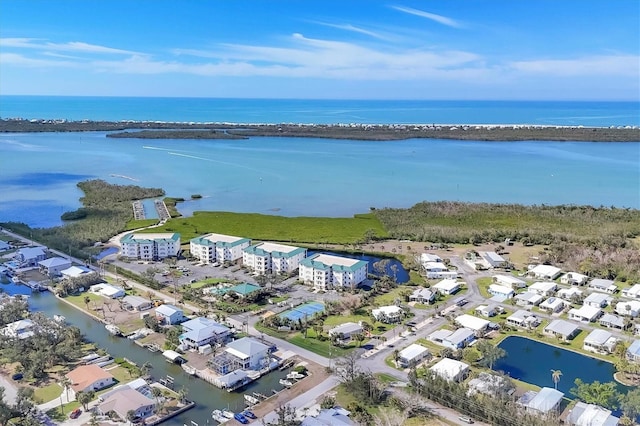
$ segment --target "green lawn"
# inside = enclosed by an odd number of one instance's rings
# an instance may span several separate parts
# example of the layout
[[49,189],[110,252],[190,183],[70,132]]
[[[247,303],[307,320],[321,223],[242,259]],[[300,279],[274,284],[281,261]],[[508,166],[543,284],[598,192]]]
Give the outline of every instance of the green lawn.
[[478,278],[476,281],[477,284],[481,294],[484,298],[491,298],[492,296],[488,291],[489,286],[493,283],[493,278],[491,277],[484,277],[482,278]]
[[295,345],[313,352],[319,355],[329,358],[335,358],[340,357],[346,354],[355,347],[356,343],[347,347],[341,347],[333,346],[329,340],[321,341],[315,338],[316,334],[314,330],[310,328],[307,332],[307,339],[299,332],[292,332],[290,333],[277,331],[263,326],[259,324],[255,325],[256,330],[268,335],[287,340]]
[[120,366],[116,366],[118,367],[112,368],[107,367],[106,371],[112,375],[117,380],[119,384],[121,384],[129,382],[136,378],[129,374],[127,369]]
[[325,328],[327,327],[332,328],[345,323],[350,322],[358,323],[360,321],[365,321],[371,324],[373,328],[372,333],[376,335],[381,334],[393,328],[396,324],[388,324],[380,322],[376,322],[372,324],[372,317],[365,315],[352,315],[348,316],[344,315],[334,315],[327,317],[324,321]]
[[35,389],[34,396],[35,400],[41,403],[48,402],[58,397],[62,394],[63,390],[61,386],[57,383],[53,383],[44,387],[40,387]]
[[412,291],[409,287],[403,286],[399,286],[387,293],[375,297],[375,303],[381,306],[392,305],[396,299],[400,299],[404,304],[405,300],[401,295],[401,292],[408,289]]
[[150,226],[155,224],[158,223],[158,219],[144,219],[142,220],[130,220],[127,224],[125,230],[126,231]]
[[191,284],[191,288],[194,289],[198,289],[207,286],[223,282],[229,282],[230,280],[222,278],[210,278]]
[[211,232],[249,237],[255,240],[315,243],[330,243],[347,244],[362,240],[367,230],[373,230],[377,236],[383,238],[389,236],[375,214],[358,214],[351,218],[301,217],[290,217],[245,213],[219,212],[195,212],[192,217],[171,219],[164,226],[148,230],[148,232],[179,232],[183,241]]
[[85,303],[85,297],[88,297],[90,300],[89,307],[89,311],[95,314],[93,310],[94,305],[100,307],[106,299],[103,297],[93,293],[86,292],[78,295],[70,296],[65,297],[65,300],[82,309],[87,311],[87,306]]

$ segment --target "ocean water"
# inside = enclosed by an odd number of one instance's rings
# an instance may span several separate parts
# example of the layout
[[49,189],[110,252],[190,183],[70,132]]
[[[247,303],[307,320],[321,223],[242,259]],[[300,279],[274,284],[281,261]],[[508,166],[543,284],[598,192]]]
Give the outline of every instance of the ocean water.
[[636,102],[569,102],[547,101],[449,101],[333,100],[165,98],[88,97],[1,96],[0,101],[0,117],[7,118],[88,120],[138,120],[192,122],[277,123],[418,123],[429,124],[433,123],[571,125],[596,126],[640,126],[640,104]]
[[640,208],[640,143],[532,142],[500,142],[417,140],[383,142],[296,138],[253,138],[246,140],[150,140],[107,138],[104,132],[0,134],[0,221],[22,221],[37,227],[58,225],[62,212],[80,207],[78,199],[82,195],[76,185],[79,180],[97,177],[114,183],[161,187],[171,196],[189,198],[191,194],[201,194],[204,198],[179,204],[179,210],[186,216],[197,210],[215,210],[275,214],[287,216],[318,216],[341,217],[369,211],[370,207],[408,207],[423,200],[449,200],[533,204],[582,204]]

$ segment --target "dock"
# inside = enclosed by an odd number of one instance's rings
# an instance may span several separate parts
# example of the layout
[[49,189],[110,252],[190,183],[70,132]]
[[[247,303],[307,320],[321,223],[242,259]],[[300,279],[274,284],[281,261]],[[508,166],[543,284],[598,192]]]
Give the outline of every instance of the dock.
[[167,207],[163,200],[154,200],[154,205],[158,214],[159,219],[162,220],[167,220],[171,218],[170,214]]
[[142,201],[138,200],[132,202],[133,211],[134,215],[134,220],[142,220],[146,219],[146,217],[144,207]]

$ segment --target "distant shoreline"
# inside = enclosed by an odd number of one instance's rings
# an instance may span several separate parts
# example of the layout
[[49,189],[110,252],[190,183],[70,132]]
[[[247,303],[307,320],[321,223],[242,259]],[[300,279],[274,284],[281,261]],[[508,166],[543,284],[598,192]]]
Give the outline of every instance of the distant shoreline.
[[250,137],[287,137],[377,141],[389,141],[411,139],[438,139],[484,141],[558,141],[611,142],[640,142],[640,128],[635,126],[601,127],[534,125],[428,124],[336,124],[332,125],[320,124],[253,124],[139,121],[88,121],[1,119],[0,124],[0,133],[68,132],[111,131],[106,137],[119,138],[164,139],[246,139]]

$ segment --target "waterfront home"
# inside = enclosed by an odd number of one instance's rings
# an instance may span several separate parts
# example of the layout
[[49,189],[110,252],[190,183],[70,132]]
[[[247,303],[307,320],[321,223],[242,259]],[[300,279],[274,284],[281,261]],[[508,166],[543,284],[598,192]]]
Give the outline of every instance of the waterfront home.
[[233,262],[243,257],[243,250],[249,247],[251,242],[250,239],[239,237],[211,233],[203,236],[194,238],[190,240],[190,254],[204,264],[216,263]]
[[563,288],[559,290],[556,294],[558,297],[568,300],[578,299],[582,297],[583,293],[582,291],[574,287],[570,287],[572,288]]
[[619,422],[619,418],[613,416],[611,411],[600,406],[592,404],[588,404],[578,401],[571,410],[566,418],[565,423],[571,426],[617,426]]
[[416,365],[426,358],[430,356],[428,349],[421,345],[417,344],[412,344],[399,352],[398,355],[397,364],[399,367],[406,368]]
[[259,275],[265,275],[270,273],[281,274],[290,274],[299,268],[299,263],[306,257],[307,249],[287,245],[268,242],[264,242],[247,247],[243,251],[243,265]]
[[245,337],[228,343],[223,353],[214,357],[210,361],[211,367],[219,374],[226,374],[240,370],[260,370],[269,365],[269,361],[270,347],[255,339],[250,337]]
[[429,289],[425,288],[419,288],[415,290],[409,297],[409,301],[424,304],[428,304],[434,302],[436,297],[436,293]]
[[139,392],[146,393],[150,393],[151,389],[147,381],[143,378],[139,378],[128,382],[124,384],[114,386],[113,388],[104,392],[97,396],[99,402],[103,402],[110,396],[115,392],[117,392],[123,388],[127,388],[135,390]]
[[34,331],[35,325],[31,319],[22,319],[8,324],[0,330],[0,334],[11,338],[24,339],[28,338],[34,335]]
[[5,241],[1,240],[0,241],[0,252],[9,250],[13,247],[10,244]]
[[588,282],[588,287],[600,292],[608,293],[609,294],[613,294],[618,291],[617,285],[615,285],[613,280],[595,278]]
[[546,387],[542,387],[539,392],[532,391],[528,391],[523,394],[517,402],[518,404],[522,406],[528,411],[537,414],[541,414],[545,415],[553,412],[557,412],[563,399],[564,394],[558,390]]
[[75,266],[75,265],[60,271],[60,275],[61,275],[63,279],[72,279],[90,275],[92,274],[97,275],[97,273],[86,267],[82,266]]
[[404,316],[404,311],[401,307],[392,305],[376,308],[371,311],[372,316],[378,321],[385,323],[392,323],[399,322]]
[[588,276],[575,272],[568,272],[560,277],[560,282],[563,284],[572,285],[576,285],[581,286],[586,284],[589,278]]
[[627,350],[626,354],[627,358],[631,361],[638,362],[640,362],[640,339],[633,341]]
[[607,306],[613,299],[605,294],[595,292],[590,294],[584,299],[583,304],[589,306],[599,308],[603,308]]
[[584,305],[577,309],[574,308],[569,310],[568,314],[569,318],[575,320],[583,322],[593,322],[597,320],[603,313],[601,309],[588,305]]
[[185,349],[195,349],[210,344],[222,344],[231,336],[231,330],[227,327],[212,320],[204,317],[198,317],[181,323],[183,332],[179,337],[180,344]]
[[329,408],[321,409],[316,415],[307,415],[301,422],[300,426],[352,426],[357,424],[349,418],[350,412],[340,407]]
[[163,304],[155,309],[155,314],[160,324],[164,324],[169,325],[181,323],[185,319],[183,311],[181,309],[169,304]]
[[529,265],[528,274],[538,279],[549,280],[553,280],[557,278],[562,273],[561,269],[550,265],[539,265],[533,266]]
[[612,314],[608,313],[604,313],[602,317],[598,320],[600,325],[608,328],[614,328],[622,330],[625,328],[625,322],[623,318],[619,316]]
[[109,298],[114,299],[126,296],[125,295],[125,291],[123,288],[106,283],[101,283],[90,286],[89,292],[93,293]]
[[557,289],[557,285],[552,282],[536,282],[529,286],[527,291],[536,293],[542,296],[547,297],[555,293]]
[[491,284],[488,289],[488,293],[494,296],[498,296],[504,300],[505,299],[512,298],[515,294],[514,290],[510,287],[500,285],[496,284]]
[[46,247],[41,247],[27,247],[17,250],[14,256],[15,260],[20,263],[20,267],[26,267],[37,266],[38,262],[42,261],[46,259]]
[[491,396],[499,396],[507,394],[510,395],[516,390],[510,382],[507,377],[501,375],[484,372],[480,372],[476,378],[472,379],[468,383],[468,387],[469,389],[467,393],[469,396],[480,393]]
[[550,313],[556,313],[562,311],[566,305],[565,301],[557,297],[550,297],[544,301],[539,305],[540,309],[547,311]]
[[535,315],[528,311],[524,310],[518,310],[505,319],[507,324],[519,327],[526,328],[534,328],[538,326],[542,321]]
[[422,253],[420,256],[420,262],[422,265],[433,262],[434,263],[442,263],[443,261],[441,257],[435,254],[427,253]]
[[640,284],[634,284],[633,286],[627,289],[622,290],[622,295],[625,297],[633,299],[640,299]]
[[493,282],[499,285],[510,287],[514,289],[522,288],[526,286],[526,282],[525,281],[510,275],[495,275],[491,278],[493,278]]
[[70,260],[59,257],[53,257],[37,262],[41,273],[47,276],[52,277],[56,277],[60,275],[61,271],[69,268],[72,266],[72,262]]
[[424,269],[425,273],[427,279],[455,279],[458,275],[457,271],[451,271],[447,268],[445,264],[441,262],[427,262],[422,264],[422,268]]
[[122,249],[120,254],[124,257],[131,259],[135,259],[148,261],[155,260],[160,260],[169,257],[174,257],[178,255],[180,248],[180,234],[176,233],[130,233],[122,237],[120,241]]
[[141,296],[127,295],[122,300],[122,304],[126,309],[136,311],[144,311],[152,308],[152,304],[150,300],[140,297]]
[[451,295],[457,293],[461,288],[461,284],[453,279],[444,279],[431,287],[438,292],[443,295]]
[[638,317],[640,312],[640,301],[631,300],[629,301],[621,301],[616,304],[615,308],[615,312],[620,315],[627,316],[634,318]]
[[443,329],[435,331],[428,336],[428,339],[438,344],[455,350],[463,348],[475,340],[475,331],[465,328],[460,328],[454,331]]
[[444,358],[428,369],[432,372],[432,373],[448,381],[452,381],[459,382],[465,379],[469,373],[469,365],[463,362],[448,358]]
[[536,293],[527,291],[528,292],[518,294],[515,296],[516,304],[520,306],[531,307],[539,305],[543,301],[544,297]]
[[299,276],[303,283],[311,285],[317,290],[340,289],[354,289],[367,278],[368,262],[364,261],[340,256],[324,254],[319,253],[311,256],[300,261],[299,266]]
[[339,325],[329,330],[328,334],[332,337],[337,335],[341,341],[346,342],[350,341],[352,336],[358,334],[363,334],[364,330],[360,324],[352,322],[348,322]]
[[577,325],[563,320],[554,320],[548,325],[543,329],[543,332],[548,335],[554,336],[563,340],[566,341],[573,339],[580,331]]
[[143,419],[153,414],[155,410],[155,404],[154,400],[133,389],[126,386],[112,392],[97,407],[99,414],[106,415],[111,412],[115,412],[122,420],[128,420],[130,412],[134,412],[132,418]]
[[464,314],[455,318],[455,323],[465,328],[472,330],[479,335],[482,335],[488,329],[490,322],[484,319],[473,316],[468,314]]
[[488,318],[495,316],[498,313],[501,308],[499,306],[495,305],[480,305],[473,311],[477,314]]
[[82,365],[72,370],[65,375],[71,381],[71,388],[75,393],[79,392],[98,391],[114,384],[115,380],[111,374],[95,364],[89,364],[87,365]]
[[490,268],[501,268],[507,266],[507,261],[501,256],[495,252],[491,251],[485,252],[479,252],[480,257],[485,264]]
[[597,353],[607,354],[612,353],[615,346],[618,340],[611,332],[604,330],[598,329],[594,329],[584,340],[583,345],[583,349],[589,351]]

